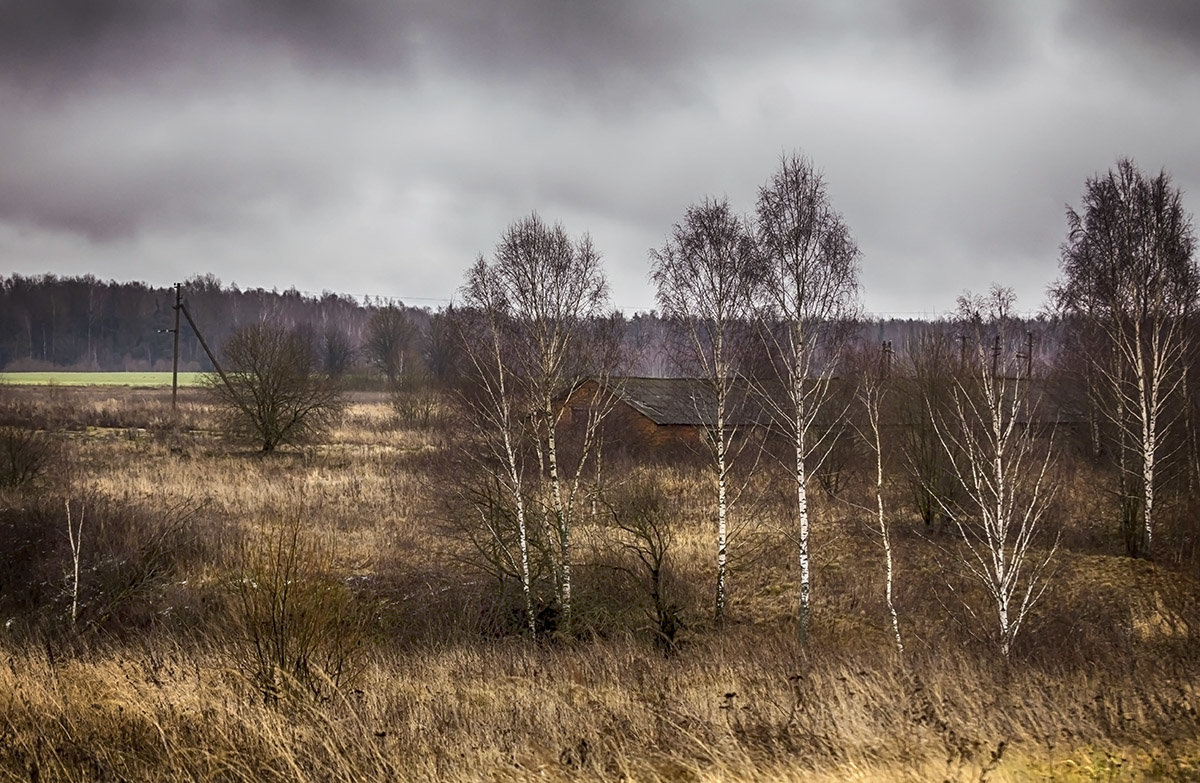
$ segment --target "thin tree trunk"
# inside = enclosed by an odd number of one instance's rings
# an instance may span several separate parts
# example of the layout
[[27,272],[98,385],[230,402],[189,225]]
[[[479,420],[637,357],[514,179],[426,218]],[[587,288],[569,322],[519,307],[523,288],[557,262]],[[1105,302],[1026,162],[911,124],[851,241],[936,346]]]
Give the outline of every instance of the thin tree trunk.
[[714,616],[715,624],[723,624],[726,600],[727,538],[727,465],[725,419],[723,395],[718,402],[717,435],[718,509],[717,552],[717,572]]
[[875,488],[878,522],[885,555],[886,576],[885,587],[886,604],[890,615],[893,633],[899,655],[903,659],[904,647],[893,597],[894,567],[889,528],[886,520],[883,497],[884,479],[882,453],[882,443],[880,423],[879,399],[876,395],[874,399],[868,398],[868,413],[874,438],[874,448],[876,456],[876,475]]
[[795,440],[796,450],[795,475],[798,505],[800,586],[798,628],[798,636],[802,645],[807,645],[809,632],[810,604],[810,574],[809,519],[806,480],[804,422],[804,405],[800,379],[796,377],[794,390],[796,397]]
[[506,429],[503,434],[506,454],[509,464],[510,478],[513,483],[518,530],[518,544],[520,555],[521,580],[527,628],[532,636],[536,636],[536,620],[534,612],[528,541],[527,517],[515,453],[510,434]]
[[560,564],[560,597],[563,626],[569,629],[571,625],[572,606],[571,547],[568,515],[563,499],[558,460],[553,401],[547,397],[543,402],[543,412],[546,417],[547,437],[547,461],[550,481],[551,499],[557,530]]

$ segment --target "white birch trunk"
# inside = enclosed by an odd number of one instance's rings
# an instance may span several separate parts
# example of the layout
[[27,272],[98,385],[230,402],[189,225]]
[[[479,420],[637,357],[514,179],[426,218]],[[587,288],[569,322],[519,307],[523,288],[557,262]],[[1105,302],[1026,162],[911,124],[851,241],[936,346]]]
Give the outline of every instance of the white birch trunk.
[[518,544],[520,559],[520,573],[527,627],[532,637],[536,635],[536,621],[533,609],[533,601],[528,539],[527,516],[515,452],[510,433],[506,428],[503,438],[514,494],[518,531]]
[[84,513],[82,505],[78,524],[73,523],[70,506],[70,500],[66,499],[65,504],[68,537],[73,561],[72,596],[70,619],[72,627],[76,625],[78,609],[80,578],[82,532],[84,520]]
[[552,508],[555,519],[559,550],[559,595],[564,627],[570,628],[572,610],[571,601],[571,558],[570,525],[567,508],[563,497],[558,458],[555,420],[552,400],[547,398],[543,400],[547,428],[546,435],[547,458]]
[[803,645],[807,645],[809,630],[810,604],[810,576],[809,521],[805,458],[806,454],[805,441],[804,401],[802,383],[802,378],[796,372],[793,382],[793,390],[796,404],[795,429],[795,475],[797,495],[797,509],[799,529],[799,557],[800,579],[798,633],[800,641]]
[[878,392],[869,392],[867,394],[868,413],[873,436],[876,459],[875,489],[878,524],[885,556],[885,593],[886,603],[891,620],[893,635],[899,656],[904,657],[904,647],[897,612],[893,598],[894,566],[889,527],[886,520],[883,497],[884,479],[882,453],[882,440],[880,424],[880,402]]
[[726,579],[728,534],[727,525],[727,466],[725,418],[723,401],[718,401],[717,433],[718,522],[717,531],[717,571],[714,616],[715,622],[719,625],[723,622],[726,602]]

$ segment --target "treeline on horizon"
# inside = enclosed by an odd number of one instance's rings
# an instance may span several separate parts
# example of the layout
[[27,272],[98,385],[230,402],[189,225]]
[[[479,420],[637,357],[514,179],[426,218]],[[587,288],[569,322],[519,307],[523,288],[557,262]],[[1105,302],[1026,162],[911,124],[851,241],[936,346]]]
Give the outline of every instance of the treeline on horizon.
[[[60,370],[110,372],[171,370],[174,287],[100,279],[92,275],[62,276],[49,273],[29,276],[15,274],[0,279],[0,371],[14,372]],[[266,320],[285,328],[307,330],[327,372],[383,377],[389,374],[378,345],[372,351],[372,318],[378,329],[381,310],[399,310],[405,320],[404,351],[425,377],[437,379],[436,320],[441,311],[329,292],[314,297],[291,288],[283,291],[225,285],[212,274],[188,278],[183,284],[183,300],[211,348],[219,353],[229,336],[241,326]],[[623,317],[622,339],[626,373],[637,376],[669,377],[681,374],[671,350],[669,324],[654,311]],[[859,336],[865,341],[900,346],[940,322],[918,319],[864,320]],[[180,369],[186,371],[213,370],[195,333],[180,319]],[[1048,358],[1057,344],[1055,323],[1040,317],[1025,323],[1037,340],[1037,351]]]

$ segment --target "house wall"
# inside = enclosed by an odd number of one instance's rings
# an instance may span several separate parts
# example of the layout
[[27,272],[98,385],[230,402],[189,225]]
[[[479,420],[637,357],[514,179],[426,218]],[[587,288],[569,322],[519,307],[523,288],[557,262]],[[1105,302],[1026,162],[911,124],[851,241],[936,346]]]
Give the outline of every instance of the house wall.
[[[699,428],[688,425],[659,425],[626,402],[618,400],[603,423],[603,431],[607,449],[611,452],[614,447],[631,454],[651,455],[684,449],[693,450],[701,446]],[[589,380],[578,387],[563,402],[564,407],[560,421],[566,431],[581,430],[586,426],[588,409],[597,395],[599,386],[595,380]]]

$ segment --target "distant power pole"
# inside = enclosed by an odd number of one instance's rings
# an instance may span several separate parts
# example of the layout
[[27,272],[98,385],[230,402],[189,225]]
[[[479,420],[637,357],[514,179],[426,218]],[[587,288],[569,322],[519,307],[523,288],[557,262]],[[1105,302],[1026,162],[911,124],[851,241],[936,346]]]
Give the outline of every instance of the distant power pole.
[[173,362],[172,385],[172,409],[173,413],[177,410],[178,373],[179,359],[179,323],[181,304],[181,283],[175,283],[175,290],[174,318],[173,339]]
[[1033,361],[1034,337],[1032,330],[1027,331],[1026,374],[1027,379],[1032,379]]

